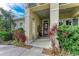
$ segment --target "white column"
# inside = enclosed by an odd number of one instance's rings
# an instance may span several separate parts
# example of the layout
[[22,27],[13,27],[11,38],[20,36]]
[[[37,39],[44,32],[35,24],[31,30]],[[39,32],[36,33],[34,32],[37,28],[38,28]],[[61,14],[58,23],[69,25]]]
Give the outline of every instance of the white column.
[[[57,3],[53,3],[51,4],[50,5],[50,30],[54,25],[55,27],[55,24],[59,25],[59,4]],[[52,39],[55,44],[57,44],[55,45],[59,47],[59,44],[57,38],[56,40],[57,35],[56,32],[54,37],[53,35],[53,39]],[[52,42],[51,40],[50,43],[51,41],[50,46],[52,48],[53,48],[51,44],[52,44]]]
[[59,4],[57,3],[53,3],[51,4],[50,5],[50,28],[55,24],[57,24],[58,26],[59,22]]
[[[30,11],[28,7],[27,7],[25,11],[25,33],[28,40],[28,43],[30,43],[32,39],[32,34],[30,33],[32,33],[31,29],[32,31],[31,26],[31,22],[30,15]],[[28,5],[27,4],[27,6],[28,6]]]

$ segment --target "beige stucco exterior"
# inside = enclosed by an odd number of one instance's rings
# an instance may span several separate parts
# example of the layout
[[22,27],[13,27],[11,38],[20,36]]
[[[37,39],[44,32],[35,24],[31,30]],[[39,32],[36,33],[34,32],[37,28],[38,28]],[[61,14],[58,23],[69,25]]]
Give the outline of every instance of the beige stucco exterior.
[[32,31],[33,29],[32,34],[33,34],[32,38],[35,39],[38,37],[38,33],[37,26],[39,26],[40,22],[40,18],[34,13],[31,11],[31,15],[32,23]]
[[[26,35],[28,37],[28,39],[30,39],[30,42],[33,39],[33,40],[36,39],[38,37],[37,27],[39,23],[39,20],[40,20],[38,16],[34,14],[32,11],[30,11],[30,9],[28,8],[28,12],[25,12],[28,13],[29,16],[27,16],[25,17],[25,31],[26,31]],[[29,14],[30,14],[30,15]]]

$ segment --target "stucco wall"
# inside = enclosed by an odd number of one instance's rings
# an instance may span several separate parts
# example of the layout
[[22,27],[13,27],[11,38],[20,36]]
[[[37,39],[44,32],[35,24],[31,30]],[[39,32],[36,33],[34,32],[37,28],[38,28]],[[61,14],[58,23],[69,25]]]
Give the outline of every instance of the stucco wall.
[[38,27],[40,23],[40,19],[36,14],[31,11],[30,17],[32,20],[32,24],[31,22],[32,28],[32,36],[33,40],[38,38]]
[[27,15],[26,13],[25,18],[25,33],[28,39],[28,41],[29,43],[36,39],[38,36],[38,32],[37,28],[39,24],[39,20],[40,20],[38,16],[34,13],[32,11],[32,9],[31,11],[28,7],[26,10]]

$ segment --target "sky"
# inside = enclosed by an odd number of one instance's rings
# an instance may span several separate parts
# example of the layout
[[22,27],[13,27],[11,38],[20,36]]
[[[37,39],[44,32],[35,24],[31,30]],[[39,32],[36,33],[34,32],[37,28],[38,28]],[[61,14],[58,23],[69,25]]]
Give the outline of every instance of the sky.
[[0,8],[2,8],[8,11],[10,10],[11,11],[18,17],[23,17],[25,15],[25,11],[24,4],[22,3],[0,3]]

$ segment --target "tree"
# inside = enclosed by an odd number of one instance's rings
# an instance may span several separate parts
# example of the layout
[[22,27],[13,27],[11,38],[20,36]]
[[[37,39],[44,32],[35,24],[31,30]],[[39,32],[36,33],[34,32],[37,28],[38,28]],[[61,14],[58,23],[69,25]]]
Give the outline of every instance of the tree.
[[1,22],[2,28],[3,29],[6,31],[10,31],[11,33],[12,24],[14,24],[13,19],[14,16],[11,11],[7,11],[1,8],[0,9],[2,13],[2,17],[1,15],[2,18],[0,19],[4,19],[2,20],[3,22],[2,24]]
[[0,18],[0,31],[4,30],[2,29],[3,25],[1,24],[3,24],[2,17],[1,15]]

